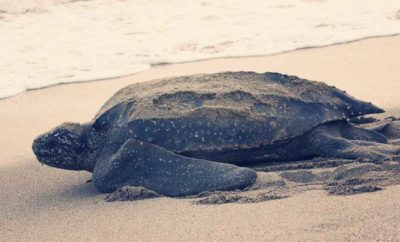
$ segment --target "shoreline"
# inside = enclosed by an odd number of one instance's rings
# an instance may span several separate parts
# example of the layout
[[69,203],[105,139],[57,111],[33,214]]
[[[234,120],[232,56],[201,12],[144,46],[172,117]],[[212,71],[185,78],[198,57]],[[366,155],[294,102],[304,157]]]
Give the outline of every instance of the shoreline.
[[[5,98],[0,98],[0,104],[8,100],[49,89],[54,88],[54,90],[76,85],[96,85],[100,82],[102,87],[108,82],[122,88],[121,82],[127,84],[135,82],[182,75],[188,75],[200,73],[213,73],[227,71],[235,71],[244,70],[260,72],[279,72],[290,75],[295,75],[301,78],[318,81],[326,82],[327,84],[336,86],[341,89],[349,92],[349,94],[363,100],[370,101],[380,106],[391,114],[398,112],[399,108],[389,104],[387,100],[377,102],[368,98],[370,90],[363,88],[368,94],[366,95],[350,83],[353,81],[362,82],[362,80],[349,80],[341,79],[350,73],[339,74],[330,72],[329,75],[322,75],[320,67],[326,69],[326,64],[333,64],[340,59],[340,55],[336,55],[334,49],[343,47],[347,51],[351,51],[351,47],[362,48],[358,46],[370,45],[374,54],[385,56],[380,51],[385,51],[390,55],[390,48],[384,48],[385,45],[391,46],[400,39],[400,33],[392,37],[374,37],[361,40],[357,40],[349,43],[336,44],[322,47],[308,48],[291,51],[278,54],[247,57],[218,58],[191,62],[155,65],[148,69],[143,71],[118,77],[68,83],[57,84],[40,88],[30,89],[27,91]],[[385,69],[395,70],[392,61],[379,59],[371,67],[375,69],[382,67],[382,72],[386,72]],[[368,58],[375,58],[372,54],[364,53],[357,59],[360,59],[358,65],[354,66],[354,71],[357,75],[363,70],[362,62],[368,63]],[[343,57],[343,61],[353,64],[351,60],[351,52],[347,52]],[[281,65],[286,58],[291,58],[296,57],[293,61],[289,62],[287,68]],[[304,66],[308,70],[303,70],[299,69],[300,61],[309,61]],[[319,58],[312,61],[303,60],[303,55],[312,58]],[[310,69],[311,63],[315,64],[316,69],[314,74]],[[369,80],[368,86],[374,85],[379,89],[383,89],[381,85],[375,85]],[[393,88],[387,88],[381,92],[383,96]],[[320,54],[325,52],[334,55],[325,57]],[[341,68],[348,72],[348,68],[342,64]],[[393,87],[397,87],[394,82],[388,83]],[[255,62],[253,66],[245,63]],[[194,67],[201,71],[193,71]],[[260,67],[265,62],[265,68]],[[119,89],[114,88],[114,93]],[[396,95],[400,100],[400,94]],[[114,94],[110,92],[109,97]],[[318,63],[319,60],[325,63]],[[400,51],[395,49],[396,53]],[[182,70],[184,67],[187,71]]]
[[340,45],[302,50],[271,56],[244,58],[216,59],[197,62],[157,66],[137,74],[105,81],[84,82],[33,90],[0,101],[0,127],[2,131],[0,138],[0,182],[1,186],[0,201],[0,228],[0,237],[8,241],[49,240],[113,240],[130,241],[134,238],[141,241],[213,240],[217,241],[250,240],[259,241],[272,240],[276,241],[299,240],[325,241],[362,240],[400,240],[399,205],[400,186],[390,186],[381,191],[348,196],[332,196],[321,190],[308,191],[288,198],[251,204],[194,205],[187,199],[159,198],[141,201],[106,203],[103,198],[87,180],[91,178],[90,173],[61,170],[39,165],[30,148],[34,137],[63,122],[89,122],[103,103],[115,92],[128,84],[171,76],[244,70],[261,72],[272,71],[298,76],[305,79],[322,81],[335,86],[362,100],[370,101],[390,111],[385,116],[393,115],[400,116],[400,68],[400,35],[395,37],[376,38]]
[[306,50],[326,48],[354,43],[367,40],[374,39],[388,38],[400,36],[400,33],[393,33],[395,34],[380,35],[363,37],[358,39],[351,40],[330,44],[326,45],[305,47],[268,54],[250,55],[238,56],[216,57],[212,58],[208,58],[193,60],[179,62],[168,62],[162,63],[150,64],[150,67],[144,70],[131,73],[127,74],[123,74],[115,76],[95,79],[70,82],[62,82],[41,87],[35,88],[27,88],[23,91],[9,96],[0,97],[0,101],[19,95],[26,92],[44,89],[49,88],[60,85],[67,85],[74,84],[95,82],[102,81],[112,81],[113,79],[117,79],[137,75],[143,72],[151,71],[152,68],[156,68],[160,66],[166,66],[179,64],[196,63],[205,61],[218,60],[241,59],[248,59],[260,57],[268,57],[280,55],[285,54],[289,54],[294,52]]
[[[0,96],[4,97],[29,89],[67,82],[89,81],[120,76],[144,70],[154,63],[176,63],[194,60],[207,60],[211,58],[264,56],[312,47],[318,47],[354,41],[368,37],[398,34],[400,29],[397,12],[400,7],[400,3],[395,0],[389,0],[384,2],[355,0],[345,5],[329,1],[305,1],[287,0],[284,5],[260,0],[251,5],[235,0],[229,4],[199,1],[182,4],[180,0],[167,3],[144,2],[140,4],[128,1],[114,3],[107,1],[76,1],[72,4],[55,4],[61,0],[29,0],[23,5],[18,5],[9,0],[0,3],[5,12],[12,12],[18,9],[27,9],[26,13],[14,18],[3,12],[0,17],[0,27],[2,31],[4,64],[0,66],[2,77],[1,84],[7,89],[0,89]],[[230,31],[225,32],[228,22]],[[174,10],[179,9],[179,13]]]

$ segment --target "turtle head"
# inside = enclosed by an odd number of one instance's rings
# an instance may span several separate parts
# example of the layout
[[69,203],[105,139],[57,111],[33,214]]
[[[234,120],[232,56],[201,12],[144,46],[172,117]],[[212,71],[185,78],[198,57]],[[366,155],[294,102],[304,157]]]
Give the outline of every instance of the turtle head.
[[33,141],[32,148],[38,160],[43,164],[53,167],[71,170],[87,170],[82,162],[80,162],[79,155],[83,152],[85,144],[84,139],[85,127],[87,126],[74,123],[64,123],[39,136]]

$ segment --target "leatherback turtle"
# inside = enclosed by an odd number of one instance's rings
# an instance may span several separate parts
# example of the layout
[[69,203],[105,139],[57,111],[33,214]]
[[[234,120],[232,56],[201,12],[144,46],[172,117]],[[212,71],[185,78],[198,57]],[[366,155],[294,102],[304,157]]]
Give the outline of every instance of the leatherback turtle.
[[387,138],[376,131],[357,127],[346,121],[363,115],[383,112],[383,110],[370,103],[361,101],[332,86],[278,73],[226,72],[222,73],[176,77],[139,83],[130,85],[120,90],[105,103],[92,121],[84,124],[65,123],[36,138],[33,143],[33,150],[40,162],[52,167],[73,170],[85,170],[93,173],[93,183],[100,192],[111,192],[124,185],[141,186],[167,196],[184,196],[196,194],[205,191],[242,189],[254,183],[257,176],[255,171],[247,167],[262,162],[292,161],[318,157],[354,159],[360,158],[377,159],[384,159],[398,152],[391,145],[376,146],[377,143],[388,143]]

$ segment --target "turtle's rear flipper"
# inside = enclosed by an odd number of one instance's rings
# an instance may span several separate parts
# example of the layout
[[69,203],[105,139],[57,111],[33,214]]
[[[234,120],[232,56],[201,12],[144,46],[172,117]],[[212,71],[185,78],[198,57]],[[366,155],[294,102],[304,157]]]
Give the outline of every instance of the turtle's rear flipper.
[[332,123],[324,124],[317,127],[310,132],[308,136],[309,145],[316,156],[328,158],[359,159],[366,159],[377,162],[378,161],[389,160],[400,155],[400,146],[395,145],[388,143],[386,138],[382,135],[372,130],[368,130],[355,127],[345,122],[334,122]]
[[256,176],[256,172],[251,169],[238,167],[233,165],[213,162],[205,160],[195,159],[178,155],[160,147],[141,141],[130,139],[124,143],[114,155],[109,159],[105,159],[98,161],[93,173],[93,182],[97,189],[102,192],[111,192],[124,185],[141,186],[154,191],[162,195],[174,197],[194,195],[206,191],[243,189],[254,183]]
[[383,120],[375,122],[368,124],[361,125],[362,128],[373,130],[380,133],[389,139],[393,140],[400,139],[400,119],[397,119],[393,117],[390,117]]

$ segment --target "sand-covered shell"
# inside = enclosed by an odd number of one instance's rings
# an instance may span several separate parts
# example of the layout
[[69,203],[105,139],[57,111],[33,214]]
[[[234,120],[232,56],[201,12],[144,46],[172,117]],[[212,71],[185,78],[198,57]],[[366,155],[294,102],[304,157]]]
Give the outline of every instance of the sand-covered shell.
[[192,75],[138,83],[130,85],[120,90],[106,102],[96,116],[93,122],[93,128],[100,132],[117,127],[125,129],[131,134],[133,138],[155,144],[177,153],[196,152],[227,149],[248,149],[300,136],[317,125],[325,123],[384,111],[369,103],[363,102],[334,87],[318,82],[305,80],[297,77],[274,73],[233,72],[224,73]]

